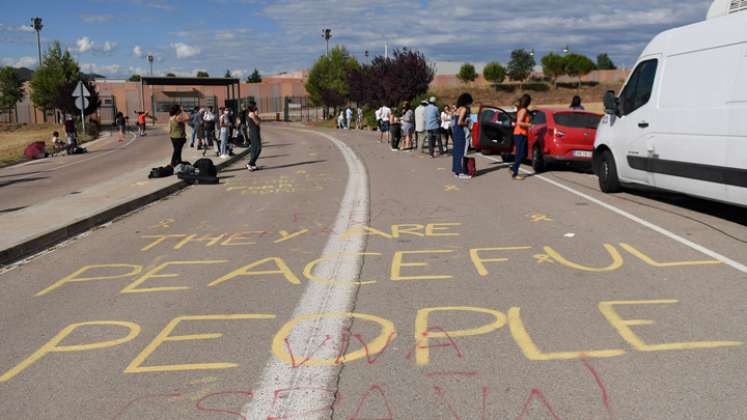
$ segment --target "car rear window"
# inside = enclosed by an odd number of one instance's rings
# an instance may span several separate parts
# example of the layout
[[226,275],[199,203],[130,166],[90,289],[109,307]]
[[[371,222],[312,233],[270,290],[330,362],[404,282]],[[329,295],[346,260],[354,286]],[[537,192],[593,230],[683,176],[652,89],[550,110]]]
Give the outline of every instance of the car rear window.
[[572,128],[592,129],[596,129],[602,117],[597,115],[582,113],[561,113],[554,115],[554,119],[557,125]]

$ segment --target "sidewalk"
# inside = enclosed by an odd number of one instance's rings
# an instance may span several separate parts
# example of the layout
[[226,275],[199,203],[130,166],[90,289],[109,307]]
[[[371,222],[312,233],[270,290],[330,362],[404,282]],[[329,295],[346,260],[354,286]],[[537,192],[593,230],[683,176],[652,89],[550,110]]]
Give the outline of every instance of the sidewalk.
[[[80,192],[57,198],[13,212],[12,217],[0,217],[0,232],[4,233],[0,239],[0,266],[9,264],[44,250],[94,227],[108,222],[127,213],[184,188],[188,185],[175,176],[157,179],[147,179],[151,168],[163,165],[169,159],[165,157],[147,166],[131,170],[126,174],[116,177],[109,181],[95,185]],[[219,171],[240,160],[249,153],[249,148],[235,148],[236,155],[226,160],[217,159],[213,152],[208,152],[206,157],[212,159]],[[183,153],[183,159],[193,163],[202,157],[202,152],[186,146]]]

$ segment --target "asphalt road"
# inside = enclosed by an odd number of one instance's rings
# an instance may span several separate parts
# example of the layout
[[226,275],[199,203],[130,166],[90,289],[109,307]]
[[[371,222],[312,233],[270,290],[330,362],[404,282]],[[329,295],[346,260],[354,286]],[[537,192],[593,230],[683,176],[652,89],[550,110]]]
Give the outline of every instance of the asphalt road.
[[499,159],[478,156],[479,177],[463,182],[450,176],[450,157],[432,159],[416,153],[392,152],[371,133],[266,126],[262,170],[251,174],[239,165],[222,173],[221,186],[193,186],[1,275],[0,417],[11,419],[659,419],[747,419],[747,328],[747,268],[747,222],[744,210],[671,195],[631,192],[608,197],[598,192],[593,175],[564,169],[514,182]]
[[160,129],[150,127],[146,137],[138,137],[132,132],[128,132],[124,142],[118,142],[116,133],[111,136],[106,136],[94,143],[84,144],[90,153],[78,155],[61,154],[52,158],[29,162],[0,169],[0,215],[10,216],[15,211],[58,197],[79,192],[86,188],[111,179],[127,171],[139,169],[163,158],[166,162],[171,154],[171,144]]

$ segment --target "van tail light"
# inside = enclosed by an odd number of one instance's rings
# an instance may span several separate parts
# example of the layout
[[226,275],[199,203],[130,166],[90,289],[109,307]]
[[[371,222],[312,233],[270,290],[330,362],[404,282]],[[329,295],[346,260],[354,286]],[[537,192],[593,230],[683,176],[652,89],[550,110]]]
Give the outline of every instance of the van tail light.
[[557,139],[559,139],[565,136],[567,134],[562,131],[558,130],[560,129],[555,128],[554,131],[554,137]]

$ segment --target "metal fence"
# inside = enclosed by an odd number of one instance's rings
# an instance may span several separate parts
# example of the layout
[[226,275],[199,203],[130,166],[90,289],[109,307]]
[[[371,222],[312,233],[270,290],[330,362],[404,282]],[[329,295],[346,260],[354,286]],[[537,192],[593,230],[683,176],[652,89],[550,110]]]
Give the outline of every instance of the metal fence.
[[240,104],[242,107],[250,102],[255,102],[263,119],[277,120],[289,122],[301,122],[316,121],[323,118],[323,108],[314,106],[308,96],[298,96],[294,97],[286,96],[281,97],[262,97],[258,98],[252,97],[248,97],[240,99]]

